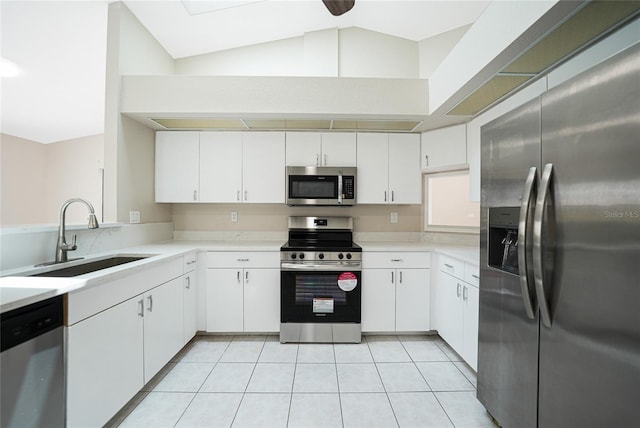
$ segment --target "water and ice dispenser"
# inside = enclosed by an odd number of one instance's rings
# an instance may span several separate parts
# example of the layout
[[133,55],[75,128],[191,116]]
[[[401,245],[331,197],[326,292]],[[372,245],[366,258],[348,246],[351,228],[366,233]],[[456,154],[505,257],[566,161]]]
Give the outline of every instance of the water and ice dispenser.
[[488,255],[488,263],[491,267],[515,274],[518,274],[518,227],[520,207],[495,207],[489,209]]

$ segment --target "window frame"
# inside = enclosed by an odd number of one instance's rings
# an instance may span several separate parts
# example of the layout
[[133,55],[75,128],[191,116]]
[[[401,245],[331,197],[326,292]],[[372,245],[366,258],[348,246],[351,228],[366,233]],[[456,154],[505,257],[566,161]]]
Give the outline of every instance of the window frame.
[[439,226],[429,224],[429,179],[432,177],[437,177],[459,175],[465,175],[470,178],[470,169],[467,167],[463,168],[459,168],[436,171],[423,174],[423,194],[424,198],[423,203],[423,209],[424,213],[423,218],[423,232],[442,232],[453,233],[474,234],[479,235],[480,231],[480,226],[457,226],[453,225]]

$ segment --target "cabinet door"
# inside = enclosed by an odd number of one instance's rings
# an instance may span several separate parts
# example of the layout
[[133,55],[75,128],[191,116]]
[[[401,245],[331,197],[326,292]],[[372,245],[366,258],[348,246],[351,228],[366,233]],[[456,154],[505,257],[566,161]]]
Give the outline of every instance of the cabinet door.
[[393,269],[362,269],[363,282],[361,299],[362,305],[362,332],[388,332],[395,331],[396,307],[395,301],[396,293],[395,289],[396,271]]
[[67,427],[78,427],[102,426],[128,402],[144,386],[143,367],[143,322],[141,302],[142,295],[112,307],[68,328],[67,345]]
[[286,166],[320,166],[321,158],[321,133],[317,132],[286,132]]
[[195,131],[158,131],[156,135],[155,174],[155,202],[191,202],[198,201],[199,195],[199,133]]
[[356,133],[336,132],[334,133],[322,133],[322,157],[321,162],[323,166],[344,166],[355,167],[357,163],[356,154]]
[[390,203],[401,204],[420,204],[422,201],[422,177],[419,160],[420,152],[420,136],[416,134],[389,134],[389,189],[390,195],[389,199]]
[[256,203],[285,203],[285,135],[281,132],[248,132],[243,135],[243,202]]
[[388,194],[388,135],[383,133],[357,133],[357,204],[382,204],[387,203],[390,198]]
[[397,270],[396,287],[396,330],[409,332],[426,331],[430,330],[430,305],[429,301],[430,291],[430,273],[429,269],[403,269]]
[[183,281],[183,344],[185,344],[191,340],[195,335],[197,330],[196,325],[196,271],[194,270],[184,275],[182,279]]
[[456,352],[461,353],[462,343],[463,315],[462,299],[463,287],[462,282],[451,276],[443,273],[438,273],[438,288],[439,328],[438,333]]
[[183,278],[179,277],[151,290],[144,295],[144,362],[145,384],[182,348],[184,331],[183,322]]
[[280,326],[280,269],[244,269],[244,332],[279,332]]
[[202,132],[200,138],[200,202],[238,203],[241,201],[242,185],[242,142],[243,134],[239,132]]
[[467,163],[466,125],[459,125],[430,131],[422,134],[422,154],[421,158],[422,164],[422,169],[437,168],[447,166],[458,165]]
[[469,365],[475,370],[477,370],[478,344],[478,327],[479,305],[479,290],[475,287],[465,283],[464,300],[464,319],[462,356]]
[[206,312],[206,327],[208,332],[243,332],[243,269],[207,269],[206,298],[207,303]]

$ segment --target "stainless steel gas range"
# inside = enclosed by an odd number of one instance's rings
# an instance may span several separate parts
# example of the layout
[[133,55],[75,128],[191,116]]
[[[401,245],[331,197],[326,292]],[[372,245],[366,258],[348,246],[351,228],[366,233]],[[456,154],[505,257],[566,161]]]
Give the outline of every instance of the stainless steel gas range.
[[289,217],[289,240],[281,249],[281,313],[280,342],[357,343],[361,342],[361,259],[361,248],[352,241],[353,219],[348,217]]

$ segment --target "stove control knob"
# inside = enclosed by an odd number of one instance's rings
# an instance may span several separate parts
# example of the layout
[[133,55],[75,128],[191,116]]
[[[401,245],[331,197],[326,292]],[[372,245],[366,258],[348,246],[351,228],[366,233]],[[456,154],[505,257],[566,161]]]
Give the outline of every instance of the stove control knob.
[[339,252],[338,257],[341,261],[344,257],[345,256],[341,253],[340,254]]
[[292,254],[291,255],[291,259],[296,259],[297,255],[294,253]]
[[324,259],[324,254],[322,253],[321,252],[318,256],[318,257],[320,260]]
[[351,253],[347,253],[346,256],[346,258],[350,260],[352,257]]
[[300,259],[304,259],[305,257],[304,253],[300,253],[299,257]]

